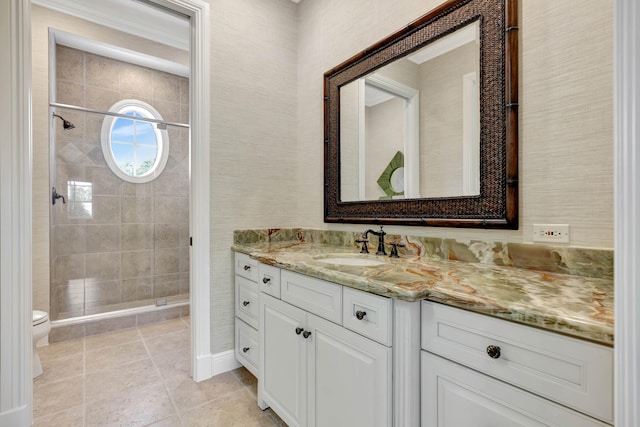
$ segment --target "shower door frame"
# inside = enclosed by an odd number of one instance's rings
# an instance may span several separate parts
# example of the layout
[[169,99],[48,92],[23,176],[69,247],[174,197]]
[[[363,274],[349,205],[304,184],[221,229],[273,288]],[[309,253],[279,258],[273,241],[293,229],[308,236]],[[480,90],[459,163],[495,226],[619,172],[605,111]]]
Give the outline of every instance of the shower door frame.
[[[209,184],[210,168],[210,151],[209,147],[210,133],[208,122],[210,118],[210,85],[209,81],[210,67],[209,4],[199,0],[149,0],[150,2],[190,17],[190,48],[189,92],[190,132],[190,184],[189,210],[190,236],[209,236],[210,194]],[[192,375],[195,381],[205,380],[217,373],[233,368],[236,362],[233,355],[211,355],[210,309],[210,239],[193,238],[190,248],[190,296]],[[83,12],[69,0],[32,0],[32,3],[87,20]],[[108,26],[113,20],[106,16],[102,25]]]

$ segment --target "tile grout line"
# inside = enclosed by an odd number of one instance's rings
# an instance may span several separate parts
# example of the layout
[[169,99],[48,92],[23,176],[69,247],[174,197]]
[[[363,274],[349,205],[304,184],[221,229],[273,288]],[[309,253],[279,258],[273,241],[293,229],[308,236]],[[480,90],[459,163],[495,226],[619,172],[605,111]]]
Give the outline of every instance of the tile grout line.
[[87,378],[86,374],[87,358],[87,351],[86,336],[83,340],[83,365],[82,374],[83,382],[82,380],[83,386],[83,390],[82,397],[83,401],[82,418],[82,425],[85,426],[87,425]]
[[[147,345],[146,340],[144,336],[141,332],[139,327],[137,327],[138,334],[139,334],[142,340],[144,347],[148,354],[153,366],[161,381],[163,389],[167,395],[173,407],[175,415],[176,415],[181,426],[184,426],[184,423],[181,414],[173,397],[160,370],[157,365],[155,359],[151,354]],[[154,421],[154,423],[162,420],[163,419]]]

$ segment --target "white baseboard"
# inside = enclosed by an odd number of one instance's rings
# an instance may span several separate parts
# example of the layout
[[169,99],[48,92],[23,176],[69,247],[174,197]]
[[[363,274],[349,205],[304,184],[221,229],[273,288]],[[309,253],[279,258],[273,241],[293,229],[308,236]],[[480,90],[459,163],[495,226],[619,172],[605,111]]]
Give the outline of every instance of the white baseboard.
[[226,372],[230,371],[237,368],[241,366],[235,357],[234,350],[229,350],[224,352],[218,353],[211,355],[211,376],[213,376]]
[[196,358],[197,368],[193,371],[198,373],[196,378],[194,375],[194,381],[198,382],[206,380],[216,375],[227,372],[242,366],[235,357],[234,349],[218,353],[202,355]]
[[4,412],[0,412],[0,427],[10,426],[14,427],[27,427],[31,425],[31,416],[30,409],[28,405],[24,405],[19,407],[10,409],[10,410]]

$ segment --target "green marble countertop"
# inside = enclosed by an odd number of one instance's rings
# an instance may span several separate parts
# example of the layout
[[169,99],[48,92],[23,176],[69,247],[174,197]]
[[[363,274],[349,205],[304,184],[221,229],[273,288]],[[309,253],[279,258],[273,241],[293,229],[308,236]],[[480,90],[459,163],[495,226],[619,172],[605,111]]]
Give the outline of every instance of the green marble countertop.
[[[296,241],[237,243],[232,246],[233,251],[247,254],[260,262],[379,295],[410,301],[426,299],[602,344],[613,346],[613,283],[611,279],[586,277],[477,263],[448,260],[425,256],[405,255],[398,259],[373,255],[361,255],[356,249],[348,247]],[[318,259],[328,256],[347,256],[364,257],[386,261],[382,265],[365,267],[326,264]]]

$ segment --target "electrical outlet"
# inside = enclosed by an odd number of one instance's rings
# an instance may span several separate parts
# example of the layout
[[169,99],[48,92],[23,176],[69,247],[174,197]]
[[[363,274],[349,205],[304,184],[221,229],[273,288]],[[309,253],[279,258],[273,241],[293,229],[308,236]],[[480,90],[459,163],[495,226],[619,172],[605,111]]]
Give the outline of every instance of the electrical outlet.
[[570,237],[568,224],[533,224],[533,241],[540,242],[569,243]]

